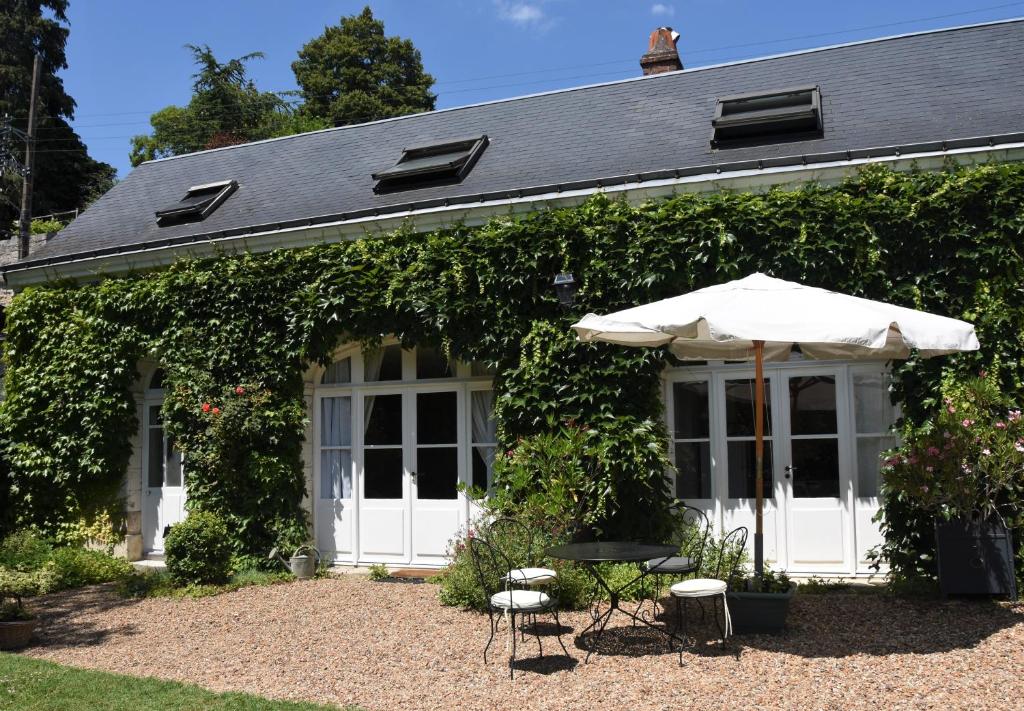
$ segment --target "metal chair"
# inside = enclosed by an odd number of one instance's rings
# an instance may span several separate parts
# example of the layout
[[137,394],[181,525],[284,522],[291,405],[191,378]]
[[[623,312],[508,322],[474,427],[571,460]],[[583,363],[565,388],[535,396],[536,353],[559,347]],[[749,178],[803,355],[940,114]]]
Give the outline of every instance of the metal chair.
[[[723,648],[732,630],[726,595],[730,581],[736,577],[746,544],[749,531],[744,527],[738,527],[725,535],[721,541],[713,578],[696,578],[675,583],[670,588],[671,595],[675,598],[678,622],[675,633],[682,629],[684,640],[688,639],[686,604],[691,599],[713,598],[714,606],[714,617],[720,633]],[[718,608],[719,599],[722,607],[722,621],[719,623]],[[682,665],[682,645],[680,651],[680,665]]]
[[503,552],[509,560],[517,564],[510,572],[510,580],[513,584],[527,588],[543,587],[551,584],[557,577],[556,570],[545,567],[540,567],[533,548],[535,541],[535,530],[518,519],[508,516],[504,516],[495,520],[487,529],[487,540]]
[[498,622],[495,618],[495,613],[507,618],[511,642],[511,652],[509,661],[510,679],[514,679],[514,664],[516,657],[516,616],[521,615],[524,620],[529,616],[533,616],[533,633],[538,640],[539,656],[543,658],[543,647],[536,620],[537,613],[551,613],[558,631],[557,638],[566,656],[571,658],[561,639],[561,626],[557,609],[557,599],[540,590],[515,588],[513,584],[513,566],[508,557],[488,541],[477,537],[469,539],[468,543],[472,560],[481,586],[487,598],[487,608],[490,625],[490,636],[484,650],[484,662],[487,663],[487,653],[497,630]]
[[[640,566],[655,579],[655,588],[651,599],[654,616],[657,612],[657,605],[664,587],[664,576],[681,577],[697,573],[701,568],[710,530],[710,523],[705,513],[697,508],[678,503],[670,508],[671,515],[679,520],[673,539],[668,542],[677,546],[679,555],[648,560]],[[640,609],[645,604],[641,602]]]

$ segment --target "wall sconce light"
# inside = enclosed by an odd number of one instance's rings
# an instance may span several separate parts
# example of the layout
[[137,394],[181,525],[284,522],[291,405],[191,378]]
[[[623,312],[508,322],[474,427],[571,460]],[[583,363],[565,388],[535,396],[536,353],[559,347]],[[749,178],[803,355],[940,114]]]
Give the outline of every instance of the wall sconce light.
[[570,308],[574,303],[576,294],[578,290],[578,285],[572,273],[559,273],[554,278],[553,283],[559,302],[563,308]]

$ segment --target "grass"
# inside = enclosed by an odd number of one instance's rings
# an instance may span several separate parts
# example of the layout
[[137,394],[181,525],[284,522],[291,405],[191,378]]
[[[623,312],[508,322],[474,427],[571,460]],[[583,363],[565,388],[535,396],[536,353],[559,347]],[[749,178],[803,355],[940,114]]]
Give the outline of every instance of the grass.
[[[12,654],[0,653],[0,709],[17,709],[21,711],[64,711],[68,709],[101,709],[105,711],[169,711],[203,709],[207,711],[320,711],[331,707],[311,703],[278,701],[241,693],[217,693],[191,685],[148,678],[139,678],[95,671],[77,669]],[[356,707],[349,706],[348,711],[359,711]]]
[[125,597],[143,598],[152,597],[206,597],[232,591],[251,586],[264,586],[293,581],[295,577],[289,573],[281,571],[270,572],[251,569],[236,572],[227,583],[216,585],[198,585],[176,586],[167,572],[155,572],[137,573],[124,580],[119,587],[120,594]]

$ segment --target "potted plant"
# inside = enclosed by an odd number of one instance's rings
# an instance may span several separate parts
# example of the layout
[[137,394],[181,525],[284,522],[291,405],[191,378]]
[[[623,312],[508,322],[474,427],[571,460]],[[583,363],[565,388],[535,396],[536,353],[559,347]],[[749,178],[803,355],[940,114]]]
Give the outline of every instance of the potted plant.
[[889,454],[883,464],[883,476],[888,492],[906,495],[935,517],[935,536],[940,589],[943,594],[981,594],[1017,596],[1011,523],[1021,515],[1019,491],[1024,483],[1024,422],[1020,409],[1007,404],[993,378],[983,376],[959,385],[947,386],[941,410],[920,429],[904,433],[904,445]]
[[0,650],[14,649],[26,645],[30,640],[36,625],[36,618],[23,606],[23,598],[32,597],[45,592],[46,586],[45,575],[40,572],[29,573],[0,568]]
[[766,633],[779,633],[785,628],[790,602],[796,587],[785,572],[772,570],[767,564],[761,576],[741,575],[729,581],[728,605],[734,633],[739,634]]

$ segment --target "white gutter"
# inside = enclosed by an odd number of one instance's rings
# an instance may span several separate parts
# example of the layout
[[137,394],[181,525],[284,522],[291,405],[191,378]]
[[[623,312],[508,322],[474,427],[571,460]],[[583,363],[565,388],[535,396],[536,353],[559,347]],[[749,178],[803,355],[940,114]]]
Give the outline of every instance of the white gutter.
[[457,223],[476,226],[496,217],[521,215],[549,209],[578,205],[597,192],[623,198],[634,204],[679,193],[712,192],[722,190],[761,190],[776,186],[810,183],[834,184],[854,175],[863,166],[883,163],[896,170],[939,170],[951,158],[962,165],[1024,161],[1024,141],[989,147],[973,147],[917,153],[905,156],[884,156],[799,165],[742,170],[719,174],[713,173],[486,201],[471,205],[443,206],[344,220],[307,227],[294,227],[156,248],[145,248],[71,262],[23,269],[6,273],[7,287],[17,290],[31,285],[59,279],[91,280],[114,274],[155,269],[166,266],[183,257],[200,258],[223,254],[256,253],[352,240],[374,233],[385,232],[409,225],[417,232],[427,232]]

